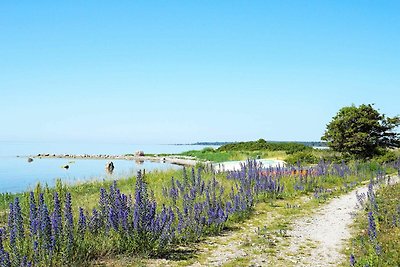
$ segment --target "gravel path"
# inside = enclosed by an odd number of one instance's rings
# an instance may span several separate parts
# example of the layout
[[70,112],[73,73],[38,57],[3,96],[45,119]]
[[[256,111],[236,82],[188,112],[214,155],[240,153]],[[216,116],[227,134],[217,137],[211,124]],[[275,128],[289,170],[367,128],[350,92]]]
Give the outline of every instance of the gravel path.
[[[270,236],[270,243],[248,243],[257,240],[257,227],[270,220],[280,219],[280,215],[261,210],[251,219],[242,224],[239,230],[229,232],[219,236],[209,238],[206,247],[200,250],[198,256],[202,257],[201,264],[196,261],[189,266],[195,267],[204,266],[221,266],[239,259],[245,259],[248,264],[240,264],[240,266],[331,266],[337,266],[348,260],[342,252],[347,240],[351,237],[350,226],[354,219],[354,215],[359,209],[356,193],[360,194],[366,193],[368,189],[366,185],[332,200],[319,208],[311,215],[303,216],[291,222],[291,230],[284,236]],[[163,262],[162,266],[177,266],[171,262]],[[399,177],[391,178],[391,183],[399,183]],[[276,246],[273,253],[269,249],[272,241]],[[161,266],[159,261],[153,266]],[[308,202],[304,198],[303,203]]]
[[221,266],[225,263],[233,259],[248,256],[253,266],[288,266],[338,266],[339,263],[345,260],[344,255],[339,251],[343,248],[344,241],[350,238],[350,225],[353,221],[353,214],[358,210],[356,192],[361,193],[367,193],[367,185],[352,191],[345,195],[333,199],[327,204],[321,207],[310,216],[305,216],[295,220],[292,224],[292,230],[288,231],[286,238],[281,238],[279,243],[288,245],[279,246],[276,255],[271,257],[270,253],[253,254],[249,251],[244,251],[240,244],[248,236],[254,236],[254,226],[249,220],[245,231],[236,232],[224,237],[217,237],[219,245],[215,247],[210,251],[205,264],[195,264],[191,266]]
[[[356,193],[361,194],[367,192],[368,186],[366,185],[347,194],[334,199],[320,209],[310,217],[306,218],[302,218],[294,222],[293,226],[293,230],[289,231],[290,238],[289,241],[290,245],[288,249],[283,252],[283,256],[296,266],[337,266],[339,263],[347,261],[345,257],[341,252],[345,241],[351,237],[350,226],[354,218],[353,214],[357,212],[359,208]],[[398,178],[392,179],[392,183],[398,182]]]

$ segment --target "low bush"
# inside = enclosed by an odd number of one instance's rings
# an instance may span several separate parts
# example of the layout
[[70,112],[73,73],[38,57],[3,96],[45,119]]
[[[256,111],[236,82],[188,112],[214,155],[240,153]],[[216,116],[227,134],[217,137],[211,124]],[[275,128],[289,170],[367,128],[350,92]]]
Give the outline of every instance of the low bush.
[[311,152],[297,152],[293,154],[288,156],[285,160],[288,163],[293,165],[298,164],[316,164],[319,162],[319,158],[318,158]]

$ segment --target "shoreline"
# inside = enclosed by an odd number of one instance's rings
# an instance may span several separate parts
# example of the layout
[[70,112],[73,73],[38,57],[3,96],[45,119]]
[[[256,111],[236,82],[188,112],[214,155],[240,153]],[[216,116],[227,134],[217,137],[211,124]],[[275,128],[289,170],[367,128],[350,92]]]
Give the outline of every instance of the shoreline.
[[[49,159],[53,158],[66,159],[81,159],[104,160],[120,160],[137,161],[142,162],[146,161],[172,164],[181,166],[192,167],[199,163],[210,164],[218,172],[225,171],[229,171],[240,170],[241,163],[245,163],[245,160],[241,161],[212,162],[208,161],[202,161],[195,158],[194,157],[177,155],[175,156],[159,156],[155,155],[153,156],[119,155],[97,154],[94,155],[90,154],[53,154],[45,153],[36,155],[24,156],[30,159]],[[285,166],[287,162],[274,158],[268,159],[259,159],[258,161],[264,162],[267,161],[273,161],[274,163],[270,164],[266,164],[265,168],[266,167],[272,167]]]
[[183,166],[194,166],[201,161],[199,161],[191,157],[183,156],[150,156],[118,155],[114,155],[98,154],[94,155],[86,154],[54,154],[44,153],[46,154],[41,154],[26,156],[27,158],[36,159],[56,158],[65,159],[82,159],[105,160],[122,160],[145,161],[167,163]]

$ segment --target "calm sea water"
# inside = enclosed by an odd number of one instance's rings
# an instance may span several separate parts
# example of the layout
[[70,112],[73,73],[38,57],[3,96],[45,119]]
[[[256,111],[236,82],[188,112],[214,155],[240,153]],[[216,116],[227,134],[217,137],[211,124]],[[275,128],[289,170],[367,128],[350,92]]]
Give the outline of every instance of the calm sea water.
[[[116,144],[106,143],[102,144],[90,143],[41,143],[19,142],[0,142],[0,193],[9,192],[19,192],[33,188],[38,182],[54,185],[55,180],[59,178],[66,182],[71,183],[84,180],[99,179],[116,179],[136,174],[137,170],[144,169],[147,171],[155,170],[178,169],[182,167],[166,163],[148,162],[139,162],[123,160],[113,160],[115,168],[112,175],[106,173],[105,169],[105,165],[108,160],[79,159],[75,160],[67,159],[37,159],[35,158],[33,162],[29,163],[26,156],[40,153],[71,154],[103,154],[120,155],[129,153],[133,153],[138,150],[142,150],[146,153],[177,153],[189,150],[200,150],[205,146],[175,145],[154,145]],[[61,167],[66,164],[70,165],[69,170]]]

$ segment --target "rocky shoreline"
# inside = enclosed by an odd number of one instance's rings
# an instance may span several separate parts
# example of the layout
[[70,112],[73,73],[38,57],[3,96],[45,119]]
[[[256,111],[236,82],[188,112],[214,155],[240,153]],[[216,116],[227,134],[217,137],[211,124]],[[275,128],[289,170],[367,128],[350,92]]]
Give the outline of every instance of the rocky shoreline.
[[156,156],[134,155],[117,155],[97,154],[93,155],[87,154],[56,154],[44,153],[40,154],[28,156],[28,159],[41,158],[39,159],[46,158],[53,158],[76,159],[93,159],[116,160],[132,160],[141,162],[146,161],[166,163],[184,166],[195,166],[199,161],[192,157],[182,156],[160,156],[154,155]]

